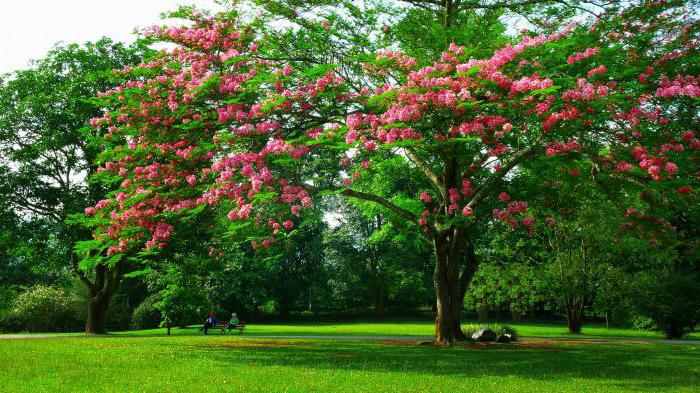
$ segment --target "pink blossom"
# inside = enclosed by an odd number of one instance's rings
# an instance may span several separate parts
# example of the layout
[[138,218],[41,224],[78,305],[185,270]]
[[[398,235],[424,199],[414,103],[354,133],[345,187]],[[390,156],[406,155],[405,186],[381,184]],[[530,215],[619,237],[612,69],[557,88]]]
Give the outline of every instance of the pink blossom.
[[460,194],[457,189],[453,188],[451,188],[448,190],[450,202],[453,203],[454,203],[460,200],[461,197]]
[[586,58],[596,55],[600,53],[600,49],[597,47],[591,47],[593,48],[588,48],[584,51],[582,52],[578,52],[571,56],[567,59],[567,64],[572,64]]
[[614,172],[618,173],[619,172],[626,172],[632,169],[632,165],[626,162],[622,161],[623,162],[618,162],[615,167]]
[[607,72],[607,67],[604,65],[600,65],[600,66],[590,70],[587,74],[588,78],[592,77],[597,74],[602,74],[606,72]]
[[535,90],[544,89],[552,86],[552,80],[548,78],[544,79],[540,79],[537,75],[534,75],[530,77],[524,77],[518,80],[514,81],[511,87],[511,93],[531,91]]
[[655,95],[658,97],[668,98],[677,96],[700,97],[700,77],[678,75],[675,80],[669,81],[667,77],[662,77]]
[[468,179],[463,179],[462,183],[462,187],[461,191],[463,195],[468,196],[466,197],[473,195],[474,191],[473,192],[472,182]]
[[671,162],[667,162],[665,166],[666,171],[668,174],[669,178],[673,177],[677,171],[678,169],[677,165]]

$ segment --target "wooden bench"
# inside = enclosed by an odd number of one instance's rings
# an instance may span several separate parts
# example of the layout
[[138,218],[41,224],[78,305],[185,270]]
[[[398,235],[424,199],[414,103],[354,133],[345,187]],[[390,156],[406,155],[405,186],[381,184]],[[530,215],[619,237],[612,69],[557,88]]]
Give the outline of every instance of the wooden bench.
[[239,330],[241,335],[242,334],[246,326],[246,322],[244,321],[240,321],[234,326],[230,326],[229,328],[229,321],[220,321],[215,324],[215,325],[210,328],[213,329],[220,329],[222,335],[223,334],[224,334],[227,329],[230,335],[231,334],[231,330]]

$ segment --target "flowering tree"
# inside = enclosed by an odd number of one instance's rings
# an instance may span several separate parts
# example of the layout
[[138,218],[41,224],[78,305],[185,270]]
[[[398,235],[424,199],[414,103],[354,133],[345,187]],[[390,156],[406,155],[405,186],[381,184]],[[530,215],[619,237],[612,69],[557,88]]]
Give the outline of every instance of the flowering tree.
[[[511,180],[525,163],[537,159],[541,165],[559,165],[568,160],[583,160],[597,176],[631,178],[648,189],[660,182],[673,183],[679,192],[692,192],[700,143],[697,133],[698,64],[697,60],[698,26],[682,9],[663,3],[648,3],[610,14],[590,25],[568,26],[551,35],[527,36],[481,60],[463,58],[463,48],[453,44],[433,65],[419,69],[414,59],[401,53],[379,52],[357,81],[340,78],[343,70],[324,64],[297,70],[286,60],[269,57],[259,21],[245,23],[234,11],[210,17],[187,7],[172,15],[192,19],[191,26],[148,29],[147,36],[175,43],[177,47],[138,67],[123,70],[128,83],[102,95],[107,111],[91,123],[105,132],[100,179],[116,189],[86,213],[95,229],[95,241],[83,245],[85,264],[112,264],[138,249],[153,250],[166,247],[172,236],[186,229],[203,209],[223,210],[231,222],[254,222],[268,233],[250,244],[255,249],[289,241],[300,218],[319,196],[330,193],[372,202],[419,231],[434,247],[438,342],[447,344],[461,338],[460,320],[464,294],[478,264],[474,251],[479,225],[499,221],[524,230],[534,230],[535,218],[528,213],[528,201],[512,199]],[[397,175],[383,171],[385,162],[407,159],[413,171],[404,188],[388,194],[374,186],[379,178]],[[321,34],[334,28],[322,20],[316,27]]]

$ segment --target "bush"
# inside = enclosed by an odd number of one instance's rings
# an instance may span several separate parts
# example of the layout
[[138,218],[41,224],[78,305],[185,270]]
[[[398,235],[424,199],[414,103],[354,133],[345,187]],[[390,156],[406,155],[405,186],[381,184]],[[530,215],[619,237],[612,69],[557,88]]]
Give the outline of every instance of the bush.
[[462,326],[462,330],[467,338],[471,339],[472,335],[476,332],[481,329],[489,328],[495,332],[497,337],[499,337],[505,334],[511,334],[514,338],[518,337],[517,331],[513,328],[508,325],[495,323],[497,324],[467,324]]
[[38,285],[18,295],[14,300],[10,309],[2,320],[6,330],[15,331],[30,331],[34,332],[47,331],[68,331],[80,329],[82,322],[76,314],[75,300],[63,289],[41,285]]
[[639,316],[648,318],[653,321],[656,329],[661,331],[669,338],[680,338],[691,332],[700,321],[700,275],[693,272],[671,271],[655,272],[640,273],[636,276],[633,285],[632,296],[633,308]]
[[157,300],[156,296],[149,296],[142,302],[139,305],[133,312],[131,320],[131,327],[136,330],[157,328],[162,320],[162,315],[160,311],[157,307]]

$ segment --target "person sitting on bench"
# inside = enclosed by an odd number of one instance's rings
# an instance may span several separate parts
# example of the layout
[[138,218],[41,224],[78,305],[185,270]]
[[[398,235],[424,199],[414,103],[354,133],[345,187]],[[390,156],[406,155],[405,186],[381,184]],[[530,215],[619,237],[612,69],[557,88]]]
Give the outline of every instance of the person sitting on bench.
[[236,313],[234,312],[232,315],[227,328],[228,328],[229,332],[233,329],[235,329],[239,322],[239,319]]
[[203,330],[204,334],[207,335],[208,333],[208,329],[214,326],[215,326],[218,321],[217,317],[216,319],[216,314],[212,311],[211,311],[203,326],[201,330]]

